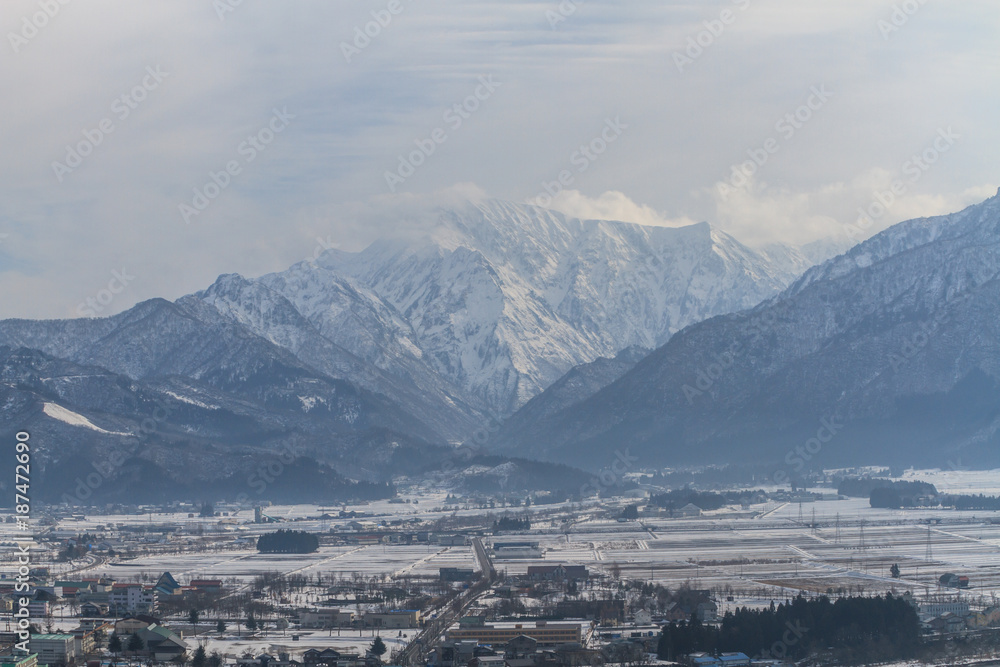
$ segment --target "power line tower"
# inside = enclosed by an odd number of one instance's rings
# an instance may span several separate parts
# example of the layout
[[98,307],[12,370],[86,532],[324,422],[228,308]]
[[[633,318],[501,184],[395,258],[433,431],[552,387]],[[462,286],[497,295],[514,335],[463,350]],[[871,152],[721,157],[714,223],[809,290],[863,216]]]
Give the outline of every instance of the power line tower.
[[866,548],[864,531],[865,523],[865,519],[860,520],[859,546],[860,558],[862,559],[864,567],[864,571],[867,575],[868,569],[868,559],[865,557],[864,552]]
[[801,526],[803,523],[802,502],[800,501],[798,505],[798,522]]
[[927,534],[925,554],[925,560],[930,563],[932,559],[932,536],[931,527],[929,524],[927,527]]

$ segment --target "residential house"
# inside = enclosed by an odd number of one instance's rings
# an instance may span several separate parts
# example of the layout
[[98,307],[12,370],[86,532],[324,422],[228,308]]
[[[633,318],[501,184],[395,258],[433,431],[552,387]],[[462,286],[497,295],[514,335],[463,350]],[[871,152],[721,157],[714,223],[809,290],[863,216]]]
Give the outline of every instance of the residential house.
[[269,654],[265,653],[259,655],[254,658],[242,658],[237,660],[236,667],[298,667],[303,663],[289,658],[289,654],[283,652],[278,654],[277,658]]
[[526,658],[535,654],[537,650],[538,642],[531,637],[522,634],[514,637],[506,644],[505,656],[509,658]]
[[177,634],[168,628],[155,624],[151,624],[137,633],[147,649],[143,652],[158,661],[169,661],[184,653],[188,647],[186,642]]
[[671,510],[671,516],[675,518],[693,518],[700,517],[702,513],[701,508],[691,503],[689,503],[678,509]]
[[129,615],[115,623],[115,628],[114,632],[120,636],[120,637],[136,633],[154,624],[158,624],[159,620],[151,616],[139,614],[134,616]]
[[88,601],[83,603],[80,607],[79,616],[84,617],[102,617],[107,615],[109,610],[109,605],[105,603],[92,602]]
[[337,663],[341,656],[340,652],[330,648],[321,650],[319,649],[310,649],[305,652],[302,657],[302,663],[304,667],[336,667]]

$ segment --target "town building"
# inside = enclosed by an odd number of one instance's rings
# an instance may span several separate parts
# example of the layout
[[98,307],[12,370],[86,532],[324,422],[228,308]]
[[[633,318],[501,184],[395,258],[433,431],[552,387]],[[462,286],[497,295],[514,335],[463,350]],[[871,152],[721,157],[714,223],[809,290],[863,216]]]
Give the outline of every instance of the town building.
[[556,564],[553,565],[528,566],[526,575],[529,580],[536,581],[579,581],[588,579],[589,575],[587,568],[582,565],[568,565]]
[[143,642],[146,648],[143,652],[157,661],[172,661],[188,649],[187,643],[178,635],[168,628],[154,623],[136,633]]
[[169,572],[164,572],[159,578],[154,586],[155,592],[161,595],[165,595],[169,596],[181,594],[182,588],[179,583],[175,580]]
[[38,656],[34,653],[30,653],[26,655],[0,655],[0,667],[38,667]]
[[70,634],[36,634],[30,636],[29,645],[29,652],[37,654],[39,662],[50,667],[58,665],[63,666],[75,664],[76,654],[76,644],[75,637]]
[[447,633],[448,640],[455,641],[473,640],[485,644],[496,646],[504,646],[516,637],[524,635],[533,639],[541,646],[556,646],[560,644],[575,642],[580,643],[582,636],[581,625],[577,623],[549,623],[545,621],[536,621],[534,626],[517,623],[510,626],[501,626],[489,625],[462,627],[450,629]]
[[956,600],[950,601],[928,602],[923,602],[919,604],[918,610],[921,615],[936,616],[940,616],[946,613],[950,613],[962,616],[969,616],[970,610],[968,602]]
[[198,579],[196,580],[192,580],[189,585],[200,592],[207,593],[217,593],[222,591],[222,581],[214,579]]
[[352,611],[335,608],[324,608],[311,611],[304,611],[300,613],[300,624],[302,628],[329,628],[350,626],[355,617]]
[[723,653],[718,656],[713,656],[706,653],[695,653],[687,656],[685,663],[694,667],[750,667],[752,663],[751,659],[745,654],[741,653]]
[[538,542],[495,542],[492,546],[493,556],[498,559],[543,558],[543,552]]
[[102,617],[107,615],[109,610],[109,605],[105,603],[93,602],[88,601],[80,605],[80,616],[87,617]]
[[114,584],[108,599],[110,613],[117,616],[129,613],[134,613],[144,614],[156,611],[157,604],[156,595],[154,588],[136,584]]
[[420,622],[421,616],[419,610],[393,610],[385,613],[366,613],[364,617],[364,625],[368,627],[398,629],[416,628],[420,626]]
[[476,576],[475,570],[470,568],[443,567],[439,569],[439,580],[445,582],[468,582],[474,580]]

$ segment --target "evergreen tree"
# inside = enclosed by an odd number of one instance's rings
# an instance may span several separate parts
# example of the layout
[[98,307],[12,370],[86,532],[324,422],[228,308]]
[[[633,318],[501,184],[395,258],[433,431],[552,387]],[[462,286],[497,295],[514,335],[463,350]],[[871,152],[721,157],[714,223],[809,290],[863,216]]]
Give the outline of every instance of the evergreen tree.
[[226,631],[227,627],[226,623],[221,618],[217,621],[216,628],[217,632],[221,635]]
[[207,661],[207,655],[203,645],[199,645],[192,656],[191,663],[192,667],[206,667]]
[[135,653],[144,649],[145,647],[143,640],[136,634],[131,634],[126,645],[126,649],[134,655]]
[[120,638],[117,633],[113,633],[110,638],[108,644],[108,648],[111,652],[117,656],[123,649],[122,643]]
[[380,636],[376,636],[370,648],[371,653],[381,659],[382,656],[386,653],[387,649],[386,645]]

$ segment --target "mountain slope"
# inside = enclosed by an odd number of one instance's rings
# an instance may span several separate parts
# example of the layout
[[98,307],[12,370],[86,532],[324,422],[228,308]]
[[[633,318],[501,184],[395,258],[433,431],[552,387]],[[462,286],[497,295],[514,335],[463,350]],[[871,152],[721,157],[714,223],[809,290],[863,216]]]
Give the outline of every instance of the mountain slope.
[[623,442],[646,464],[770,461],[785,478],[810,463],[919,462],[943,464],[962,456],[996,465],[1000,404],[1000,195],[954,215],[902,222],[840,256],[810,270],[783,293],[748,312],[716,317],[686,328],[617,381],[581,402],[499,434],[496,440],[502,452],[532,452],[555,461],[587,461],[596,468]]
[[[682,228],[646,227],[630,223],[576,220],[541,208],[496,200],[438,212],[437,220],[418,243],[379,242],[358,253],[327,251],[315,264],[301,263],[288,271],[263,277],[260,281],[288,298],[325,336],[391,373],[412,376],[414,370],[399,367],[422,365],[465,391],[469,401],[495,414],[510,414],[576,365],[611,356],[630,346],[655,348],[684,326],[713,315],[748,308],[781,290],[800,273],[786,261],[780,266],[704,223]],[[379,356],[372,356],[372,339],[378,340]]]

